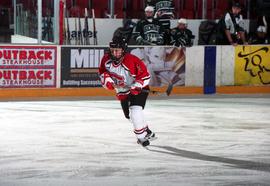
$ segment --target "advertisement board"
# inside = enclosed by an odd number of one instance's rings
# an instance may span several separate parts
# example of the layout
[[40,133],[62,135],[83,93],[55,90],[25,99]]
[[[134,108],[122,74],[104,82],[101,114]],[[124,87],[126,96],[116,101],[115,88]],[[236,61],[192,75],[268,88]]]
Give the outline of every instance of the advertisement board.
[[[128,49],[130,53],[136,56],[142,60],[146,65],[151,76],[150,86],[162,87],[163,86],[169,86],[170,90],[174,86],[184,86],[185,82],[185,48],[167,47],[157,47],[144,47],[136,48],[132,47]],[[107,47],[62,47],[61,52],[61,87],[100,87],[101,83],[99,77],[98,70],[99,64],[103,56],[108,49]]]
[[268,46],[238,46],[240,47],[236,47],[235,54],[235,85],[270,85],[270,65],[269,61],[270,57],[270,47]]
[[131,48],[130,54],[133,54],[139,58],[145,63],[150,74],[151,75],[150,86],[155,87],[170,86],[171,89],[173,85],[174,86],[185,86],[185,48],[169,47],[153,46],[155,47],[151,47]]
[[92,47],[62,47],[61,50],[61,87],[100,87],[101,83],[99,77],[98,70],[99,64],[105,52],[106,48],[104,47],[90,48]]
[[53,46],[0,46],[0,88],[29,88],[52,87],[56,87],[56,77],[57,55],[57,47]]

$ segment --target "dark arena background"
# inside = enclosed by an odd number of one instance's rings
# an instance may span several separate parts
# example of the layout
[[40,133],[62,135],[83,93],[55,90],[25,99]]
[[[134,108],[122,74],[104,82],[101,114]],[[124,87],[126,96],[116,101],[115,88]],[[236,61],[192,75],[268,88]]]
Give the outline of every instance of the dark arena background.
[[[0,6],[0,169],[0,186],[57,186],[61,185],[74,186],[183,186],[217,185],[222,186],[270,186],[270,30],[270,0],[82,0],[0,0]],[[134,55],[142,61],[151,77],[149,94],[144,111],[145,121],[158,137],[146,148],[139,145],[133,131],[132,121],[125,118],[115,91],[105,89],[102,85],[99,69],[103,56],[110,51],[109,44],[113,37],[118,34],[127,38],[128,44],[126,52]],[[139,33],[140,21],[145,19],[147,10],[153,9],[155,19],[159,25],[155,27],[147,27],[147,32]],[[232,41],[226,43],[219,43],[222,34],[230,33]],[[164,28],[157,37],[156,32],[144,37],[151,28]],[[190,31],[187,39],[180,30],[181,25]],[[233,15],[234,8],[240,9],[240,15]]]

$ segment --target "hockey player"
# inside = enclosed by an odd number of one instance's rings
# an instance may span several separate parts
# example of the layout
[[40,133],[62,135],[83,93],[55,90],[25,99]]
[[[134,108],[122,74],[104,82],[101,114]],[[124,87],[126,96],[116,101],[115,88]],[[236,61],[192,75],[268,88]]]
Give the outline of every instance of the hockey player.
[[135,34],[139,36],[136,39],[137,44],[140,45],[162,45],[164,44],[163,33],[164,35],[164,30],[162,26],[158,20],[154,19],[154,8],[150,6],[147,6],[145,9],[145,18],[139,21],[138,22],[135,30]]
[[193,40],[195,37],[192,33],[192,31],[187,28],[187,20],[184,18],[182,18],[178,20],[178,24],[177,27],[173,28],[171,31],[171,35],[172,39],[171,43],[175,46],[179,47],[191,47],[193,44]]
[[143,146],[147,146],[150,144],[149,140],[153,139],[155,135],[148,127],[145,121],[144,117],[143,112],[149,92],[149,86],[150,76],[144,63],[140,59],[133,55],[126,52],[127,44],[124,38],[120,37],[116,37],[109,43],[109,52],[103,56],[100,64],[99,71],[101,82],[104,88],[111,90],[115,90],[117,98],[120,100],[123,111],[126,118],[130,120],[133,125],[135,134],[137,138],[137,142]]
[[173,18],[174,20],[174,1],[172,0],[147,0],[146,3],[147,6],[153,6],[155,10],[154,18],[158,20],[160,23],[162,25],[164,34],[163,35],[164,45],[170,45],[170,32],[171,24],[170,22]]

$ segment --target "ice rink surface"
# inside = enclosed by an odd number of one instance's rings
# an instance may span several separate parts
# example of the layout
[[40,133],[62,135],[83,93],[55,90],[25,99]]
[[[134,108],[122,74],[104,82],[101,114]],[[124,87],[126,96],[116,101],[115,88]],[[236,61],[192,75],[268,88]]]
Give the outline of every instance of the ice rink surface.
[[22,101],[0,102],[0,186],[24,186],[28,185],[43,186],[139,186],[179,186],[183,185],[192,186],[212,185],[227,186],[252,185],[263,186],[270,185],[270,95],[237,96],[212,95],[208,96],[186,96],[156,99],[149,99],[144,112],[150,127],[158,137],[147,150],[137,144],[131,123],[123,117],[119,102],[115,100],[78,100],[46,101]]

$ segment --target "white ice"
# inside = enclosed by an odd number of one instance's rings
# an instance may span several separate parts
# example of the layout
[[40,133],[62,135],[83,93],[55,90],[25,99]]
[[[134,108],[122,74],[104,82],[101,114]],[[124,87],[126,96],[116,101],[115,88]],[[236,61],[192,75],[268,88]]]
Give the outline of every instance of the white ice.
[[22,101],[0,102],[0,186],[24,186],[28,185],[47,186],[79,186],[83,185],[92,186],[138,186],[221,185],[270,185],[270,96],[257,95],[253,96],[224,96],[204,96],[174,97],[170,99],[149,99],[145,109],[145,115],[151,129],[156,132],[158,139],[152,142],[149,151],[137,144],[131,123],[125,119],[118,100],[31,101]]

